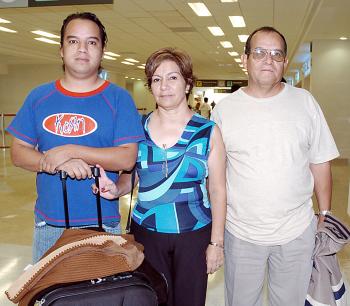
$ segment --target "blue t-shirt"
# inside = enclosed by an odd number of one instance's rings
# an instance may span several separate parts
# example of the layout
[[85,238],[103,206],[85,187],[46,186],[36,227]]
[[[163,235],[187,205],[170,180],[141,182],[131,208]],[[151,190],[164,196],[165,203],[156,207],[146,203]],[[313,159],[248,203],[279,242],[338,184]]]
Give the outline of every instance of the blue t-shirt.
[[152,141],[148,129],[149,116],[144,123],[144,127],[146,140],[139,144],[138,160],[136,165],[139,178],[139,184],[138,199],[133,214],[133,220],[140,225],[150,230],[165,233],[181,233],[195,230],[211,223],[211,207],[208,197],[206,186],[206,179],[208,175],[208,160],[210,139],[215,123],[195,113],[186,126],[179,140],[173,147],[164,149],[159,147]]
[[[55,147],[68,144],[74,144],[98,148],[118,146],[127,143],[135,143],[145,139],[139,115],[132,99],[127,91],[107,81],[96,90],[83,93],[78,93],[67,91],[61,85],[59,80],[37,87],[29,94],[20,110],[7,129],[13,136],[37,147],[38,151],[43,152]],[[64,226],[64,208],[62,190],[59,175],[52,175],[44,173],[38,173],[36,182],[38,195],[35,208],[36,215],[51,225]],[[97,223],[96,199],[91,190],[92,180],[76,180],[68,179],[67,184],[70,221],[71,226],[91,225]],[[118,202],[101,199],[103,223],[119,222],[120,218]],[[113,172],[106,173],[114,182],[117,178],[117,174]]]

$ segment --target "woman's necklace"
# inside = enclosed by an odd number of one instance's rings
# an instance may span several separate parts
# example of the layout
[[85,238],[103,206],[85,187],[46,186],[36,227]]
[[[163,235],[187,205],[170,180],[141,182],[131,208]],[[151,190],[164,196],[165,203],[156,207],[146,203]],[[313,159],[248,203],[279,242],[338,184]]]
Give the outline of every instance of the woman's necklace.
[[167,149],[166,144],[162,144],[163,149],[163,153],[164,159],[162,165],[162,171],[166,178],[168,177],[168,168],[167,153]]

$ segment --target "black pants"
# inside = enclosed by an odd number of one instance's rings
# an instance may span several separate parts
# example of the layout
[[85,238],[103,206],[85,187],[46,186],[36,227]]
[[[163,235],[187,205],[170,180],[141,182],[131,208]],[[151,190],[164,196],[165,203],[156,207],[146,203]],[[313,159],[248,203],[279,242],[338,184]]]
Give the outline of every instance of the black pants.
[[206,259],[206,250],[210,241],[211,231],[211,224],[198,230],[179,234],[172,234],[153,232],[133,222],[131,224],[131,231],[134,235],[136,241],[144,245],[144,250],[145,256],[155,269],[164,274],[167,280],[169,289],[167,306],[204,306],[205,302],[207,286]]

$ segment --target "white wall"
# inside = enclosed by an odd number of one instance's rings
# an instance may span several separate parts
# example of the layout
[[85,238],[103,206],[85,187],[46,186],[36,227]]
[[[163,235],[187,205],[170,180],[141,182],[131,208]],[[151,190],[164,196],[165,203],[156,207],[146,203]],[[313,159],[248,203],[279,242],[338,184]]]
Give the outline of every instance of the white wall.
[[312,66],[310,82],[310,90],[320,104],[323,111],[334,136],[339,150],[341,154],[341,158],[346,158],[350,159],[350,41],[330,40],[316,40],[312,42]]
[[33,88],[41,84],[57,79],[62,74],[62,70],[60,65],[14,65],[8,67],[8,74],[0,74],[0,112],[7,113],[16,113],[23,103],[24,99]]
[[[55,80],[61,77],[63,72],[60,64],[54,64],[50,65],[14,65],[3,67],[0,66],[0,113],[16,113],[23,103],[25,98],[31,90],[41,84]],[[114,83],[124,88],[127,86],[123,75],[108,70],[109,74],[109,80]],[[145,107],[138,104],[144,105],[143,99],[140,98],[143,96],[141,88],[134,90],[132,85],[130,93],[136,96],[138,101],[135,101],[137,107]]]
[[155,102],[152,95],[151,94],[148,89],[145,85],[144,81],[133,81],[133,97],[136,104],[138,108],[146,108],[146,111],[144,111],[145,114],[155,109]]

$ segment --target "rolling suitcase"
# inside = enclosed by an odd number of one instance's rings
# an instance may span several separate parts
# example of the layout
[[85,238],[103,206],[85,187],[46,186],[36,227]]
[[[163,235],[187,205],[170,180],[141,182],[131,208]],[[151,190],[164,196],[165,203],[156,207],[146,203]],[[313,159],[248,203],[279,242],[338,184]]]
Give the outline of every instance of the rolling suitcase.
[[158,305],[157,297],[147,278],[144,275],[137,272],[130,272],[111,276],[96,280],[86,281],[64,286],[50,288],[39,297],[34,298],[31,304],[38,306],[111,306],[154,306]]
[[[158,301],[157,294],[152,286],[152,277],[150,278],[144,273],[136,271],[131,271],[92,280],[88,280],[76,283],[60,285],[56,285],[45,290],[33,298],[29,305],[54,306],[147,306],[158,306]],[[67,175],[64,171],[60,173],[62,184],[63,194],[65,210],[66,228],[69,228],[68,204],[66,183]],[[103,231],[102,226],[102,212],[99,192],[96,196],[98,222],[98,226],[97,231]],[[99,168],[95,167],[92,168],[96,186],[99,188]]]

